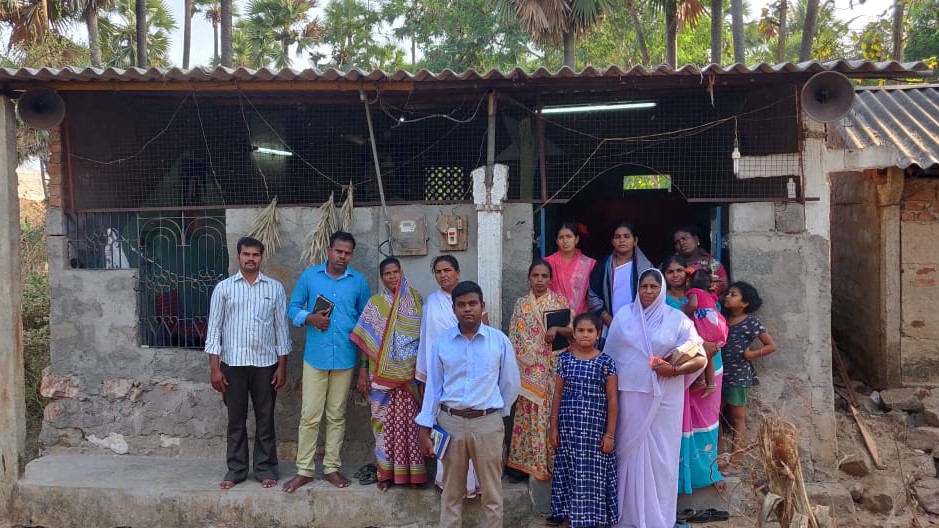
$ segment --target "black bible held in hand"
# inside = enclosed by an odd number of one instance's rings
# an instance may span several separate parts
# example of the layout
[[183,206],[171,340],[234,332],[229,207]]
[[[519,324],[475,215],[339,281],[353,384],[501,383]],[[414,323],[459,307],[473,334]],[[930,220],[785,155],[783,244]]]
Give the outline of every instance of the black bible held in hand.
[[[569,326],[571,322],[571,311],[568,309],[562,309],[558,310],[553,310],[544,312],[544,325],[547,330],[553,327],[559,327],[564,328]],[[560,335],[556,335],[552,343],[552,350],[560,350],[568,347],[569,343],[567,339]]]
[[329,317],[334,308],[334,303],[322,295],[321,294],[316,297],[312,312],[317,313],[325,310],[326,312],[325,316]]

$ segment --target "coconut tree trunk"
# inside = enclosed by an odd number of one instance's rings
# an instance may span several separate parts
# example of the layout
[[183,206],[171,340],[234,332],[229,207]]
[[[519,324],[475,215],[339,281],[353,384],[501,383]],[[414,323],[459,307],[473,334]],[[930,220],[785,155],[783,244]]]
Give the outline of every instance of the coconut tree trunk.
[[85,20],[87,29],[90,53],[91,66],[95,68],[101,68],[102,66],[98,27],[98,21],[97,6],[93,3],[89,3],[85,13]]
[[780,0],[779,5],[779,13],[778,18],[779,22],[777,46],[776,61],[780,63],[785,61],[787,33],[787,17],[788,5],[787,0]]
[[564,32],[563,38],[564,65],[576,71],[575,41],[575,36],[570,32]]
[[666,39],[666,61],[669,66],[676,69],[677,57],[677,0],[666,0],[665,5]]
[[718,65],[722,63],[721,57],[722,53],[723,8],[723,4],[722,0],[711,0],[711,62]]
[[905,0],[895,0],[893,16],[892,35],[892,52],[891,59],[897,61],[903,61],[903,24],[905,5]]
[[137,65],[140,69],[148,67],[149,63],[147,55],[147,34],[148,36],[146,0],[135,0],[136,45],[137,57]]
[[732,35],[734,54],[734,63],[745,64],[744,32],[743,9],[743,0],[731,0],[732,28]]
[[643,65],[649,65],[651,61],[641,25],[637,8],[633,0],[626,0],[626,6],[634,27],[636,34]]
[[799,62],[805,62],[812,59],[812,50],[816,28],[819,8],[819,0],[806,0],[806,12],[799,55]]
[[213,19],[212,23],[213,31],[213,42],[214,46],[213,57],[216,62],[218,62],[220,57],[219,56],[219,23]]
[[188,69],[190,61],[191,42],[192,34],[192,20],[193,0],[184,0],[184,14],[183,57],[182,65],[184,69]]
[[233,60],[232,37],[232,31],[233,27],[232,18],[232,0],[221,0],[220,4],[221,18],[221,65],[227,67],[232,67]]

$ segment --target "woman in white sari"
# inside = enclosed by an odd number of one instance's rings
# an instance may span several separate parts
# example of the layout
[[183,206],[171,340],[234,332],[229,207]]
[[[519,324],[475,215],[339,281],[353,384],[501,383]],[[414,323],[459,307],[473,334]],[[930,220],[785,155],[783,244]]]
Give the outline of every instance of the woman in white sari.
[[[434,259],[432,266],[434,277],[441,288],[427,296],[423,309],[416,369],[416,378],[422,383],[426,382],[429,361],[428,354],[435,342],[442,333],[458,324],[453,308],[451,293],[455,286],[459,283],[460,275],[459,263],[456,258],[450,255],[440,255]],[[467,474],[466,497],[471,498],[477,496],[479,485],[475,470],[470,460]],[[443,462],[438,460],[436,468],[435,485],[438,491],[442,489],[443,471]]]
[[[676,520],[679,458],[681,441],[684,392],[708,362],[691,319],[667,305],[663,277],[658,270],[651,268],[640,274],[637,301],[621,308],[615,314],[604,351],[614,359],[619,374],[619,416],[616,437],[620,523],[616,526],[634,528],[672,528]],[[678,347],[693,356],[679,366],[671,365],[667,360]]]

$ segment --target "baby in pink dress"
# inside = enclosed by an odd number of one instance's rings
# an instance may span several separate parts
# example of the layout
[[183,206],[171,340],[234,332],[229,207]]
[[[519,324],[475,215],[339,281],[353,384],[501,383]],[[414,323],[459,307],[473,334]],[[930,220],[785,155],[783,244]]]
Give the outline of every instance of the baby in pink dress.
[[[690,276],[690,288],[686,294],[687,302],[682,307],[683,312],[692,318],[697,332],[703,340],[715,343],[719,349],[726,344],[728,333],[728,326],[724,317],[717,308],[717,295],[710,291],[711,285],[711,274],[705,270],[697,270]],[[704,376],[705,388],[701,397],[705,397],[716,391],[715,372],[712,357],[708,357],[708,364],[702,376]],[[700,383],[700,378],[696,383]]]

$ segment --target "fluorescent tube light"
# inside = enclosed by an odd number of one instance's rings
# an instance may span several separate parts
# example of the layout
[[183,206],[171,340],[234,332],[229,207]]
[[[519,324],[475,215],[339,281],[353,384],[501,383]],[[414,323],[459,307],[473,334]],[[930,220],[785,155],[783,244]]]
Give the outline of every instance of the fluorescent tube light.
[[577,105],[549,106],[542,108],[541,113],[546,115],[551,114],[580,113],[600,112],[621,110],[640,109],[654,108],[657,102],[651,101],[635,101],[628,102],[601,104],[585,104]]
[[254,151],[261,153],[274,155],[279,156],[292,156],[293,154],[292,152],[288,151],[270,148],[264,147],[255,146]]

